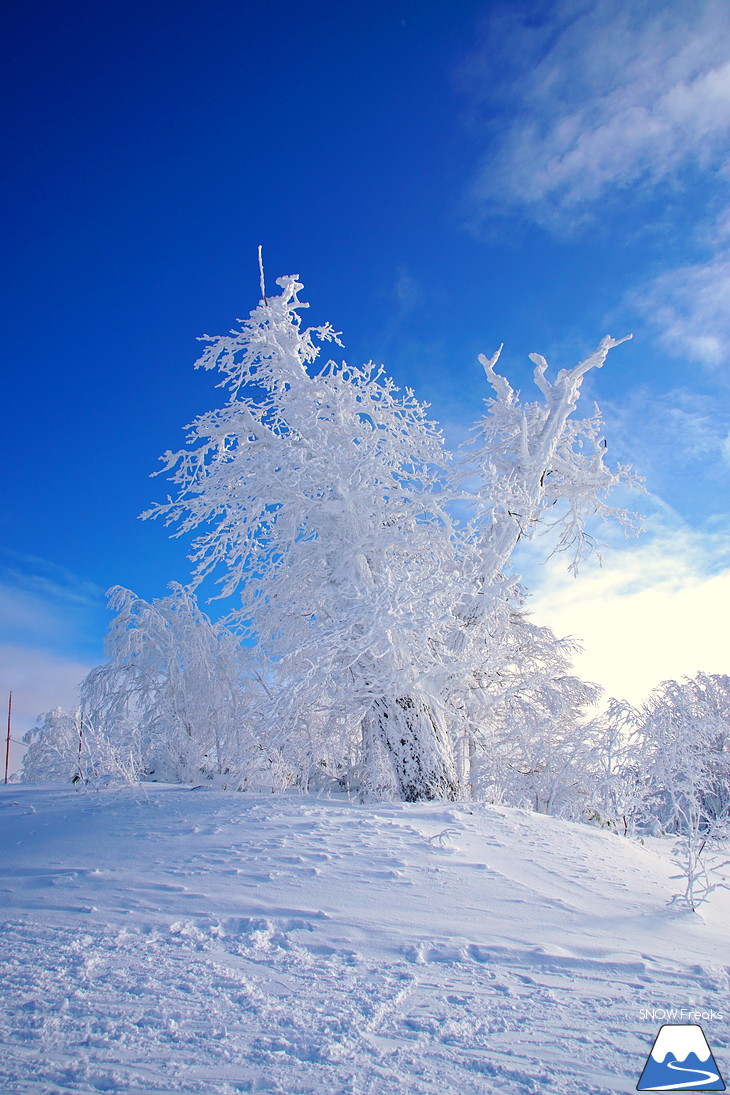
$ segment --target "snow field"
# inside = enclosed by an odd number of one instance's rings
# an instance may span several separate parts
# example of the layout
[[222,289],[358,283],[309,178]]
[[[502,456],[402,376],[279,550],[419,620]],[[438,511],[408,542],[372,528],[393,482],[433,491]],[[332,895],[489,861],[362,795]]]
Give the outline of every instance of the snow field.
[[640,1008],[710,1007],[725,1020],[704,1028],[725,1079],[730,1071],[727,1025],[730,1008],[730,900],[719,890],[698,917],[669,907],[675,871],[661,843],[649,849],[600,831],[518,811],[474,804],[365,805],[295,796],[256,796],[150,785],[133,789],[84,792],[49,786],[10,786],[0,798],[2,996],[0,1089],[25,1095],[279,1092],[288,1095],[497,1095],[576,1095],[633,1092],[659,1025],[640,1018]]

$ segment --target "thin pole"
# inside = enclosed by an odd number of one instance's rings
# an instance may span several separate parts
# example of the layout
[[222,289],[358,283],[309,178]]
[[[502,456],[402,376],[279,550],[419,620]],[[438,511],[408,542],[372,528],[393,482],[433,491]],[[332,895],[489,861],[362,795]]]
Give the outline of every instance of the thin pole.
[[6,750],[5,763],[5,784],[8,784],[9,762],[9,756],[11,736],[11,722],[12,700],[12,690],[9,694],[7,729]]
[[78,770],[77,779],[82,779],[82,754],[83,732],[83,713],[80,713],[79,722],[79,734],[78,757]]
[[268,308],[268,300],[266,296],[265,286],[264,271],[262,253],[262,245],[258,245],[258,260],[260,276],[260,285],[263,302]]

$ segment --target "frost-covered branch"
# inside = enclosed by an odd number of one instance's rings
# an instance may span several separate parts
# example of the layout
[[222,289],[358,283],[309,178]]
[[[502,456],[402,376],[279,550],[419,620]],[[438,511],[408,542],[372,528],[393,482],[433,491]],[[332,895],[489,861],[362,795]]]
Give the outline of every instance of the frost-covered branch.
[[629,531],[638,529],[637,516],[612,507],[606,498],[620,483],[638,484],[628,468],[620,466],[613,472],[605,463],[606,443],[602,430],[603,424],[597,407],[591,417],[575,421],[573,417],[583,378],[592,369],[602,367],[610,350],[628,340],[605,337],[595,352],[571,369],[562,369],[553,382],[547,376],[547,362],[541,355],[532,354],[535,382],[543,398],[541,403],[520,403],[518,395],[495,368],[500,351],[491,358],[479,357],[496,397],[486,400],[487,413],[477,425],[462,462],[462,478],[467,479],[476,473],[480,481],[474,492],[481,532],[481,579],[484,589],[500,579],[519,540],[532,537],[538,527],[553,530],[554,550],[573,552],[569,569],[576,570],[581,557],[595,549],[586,527],[589,517],[613,518]]

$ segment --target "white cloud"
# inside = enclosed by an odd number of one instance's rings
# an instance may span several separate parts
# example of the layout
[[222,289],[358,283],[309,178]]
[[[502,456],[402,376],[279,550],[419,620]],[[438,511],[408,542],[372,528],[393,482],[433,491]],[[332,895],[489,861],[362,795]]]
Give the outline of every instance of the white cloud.
[[531,567],[529,608],[535,622],[549,625],[558,635],[573,635],[585,648],[575,659],[576,671],[583,677],[600,683],[608,694],[639,702],[661,681],[694,675],[699,671],[726,673],[730,670],[730,650],[727,637],[727,620],[730,609],[730,541],[725,533],[701,535],[676,525],[663,527],[633,546],[607,554],[603,567],[586,566],[576,579],[566,576],[561,560],[553,559],[542,570],[542,577]]
[[[563,234],[599,218],[607,225],[610,213],[624,217],[613,230],[631,234],[630,224],[650,222],[655,233],[662,224],[668,259],[665,271],[636,290],[630,302],[657,331],[661,345],[673,355],[719,372],[730,345],[730,200],[722,197],[730,176],[730,5],[726,0],[560,0],[548,6],[545,17],[526,5],[515,5],[485,20],[481,40],[462,73],[486,150],[471,189],[472,215],[481,222],[491,214],[516,212]],[[636,202],[656,198],[651,205]]]
[[[639,309],[659,331],[660,342],[673,354],[713,369],[727,365],[730,342],[730,249],[722,248],[707,262],[688,265],[666,272],[655,279],[638,294],[636,299]],[[730,210],[723,217],[730,219]]]
[[612,452],[623,462],[627,462],[639,470],[646,479],[649,489],[663,497],[673,496],[675,506],[687,491],[696,499],[701,495],[706,501],[706,508],[713,512],[726,506],[726,481],[730,463],[730,406],[721,393],[704,393],[681,387],[657,395],[643,385],[621,393],[620,401],[604,400],[602,405]]
[[541,23],[514,12],[485,21],[482,43],[465,67],[465,82],[480,111],[486,110],[491,141],[472,194],[481,211],[520,207],[542,224],[563,220],[618,189],[650,187],[689,165],[721,169],[730,131],[730,6],[723,0],[672,0],[658,4],[647,0],[565,0],[552,6],[548,18]]

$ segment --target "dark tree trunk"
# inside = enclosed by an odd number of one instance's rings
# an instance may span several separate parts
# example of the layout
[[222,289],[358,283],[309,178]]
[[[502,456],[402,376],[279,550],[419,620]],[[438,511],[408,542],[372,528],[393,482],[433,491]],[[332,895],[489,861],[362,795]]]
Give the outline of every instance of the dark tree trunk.
[[401,696],[394,699],[382,698],[375,701],[363,724],[363,748],[366,779],[375,797],[390,797],[394,795],[407,802],[426,800],[456,800],[459,793],[459,783],[451,747],[446,729],[441,719],[423,696]]

